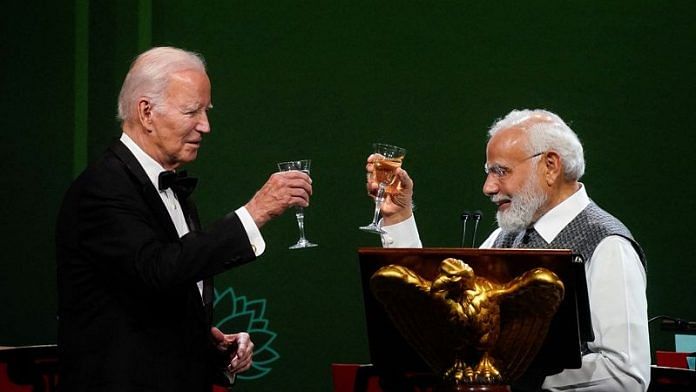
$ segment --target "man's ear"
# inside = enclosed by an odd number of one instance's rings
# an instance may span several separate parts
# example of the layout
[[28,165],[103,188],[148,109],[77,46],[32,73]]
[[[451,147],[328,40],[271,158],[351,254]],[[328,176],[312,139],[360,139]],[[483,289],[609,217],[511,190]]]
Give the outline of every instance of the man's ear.
[[550,186],[557,182],[563,175],[563,170],[561,158],[557,152],[553,151],[549,151],[543,154],[543,163],[545,170],[545,179],[546,183]]
[[146,98],[141,98],[137,104],[138,117],[141,124],[143,128],[147,130],[148,133],[153,131],[152,123],[153,107],[151,102]]

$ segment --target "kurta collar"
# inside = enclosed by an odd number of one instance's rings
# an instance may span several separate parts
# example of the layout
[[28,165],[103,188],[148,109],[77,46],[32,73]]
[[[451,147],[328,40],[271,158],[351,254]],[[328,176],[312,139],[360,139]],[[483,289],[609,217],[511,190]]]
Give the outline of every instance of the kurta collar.
[[590,201],[584,186],[581,182],[580,187],[575,193],[542,216],[533,226],[534,228],[547,243],[551,243],[562,230],[581,212],[586,208]]

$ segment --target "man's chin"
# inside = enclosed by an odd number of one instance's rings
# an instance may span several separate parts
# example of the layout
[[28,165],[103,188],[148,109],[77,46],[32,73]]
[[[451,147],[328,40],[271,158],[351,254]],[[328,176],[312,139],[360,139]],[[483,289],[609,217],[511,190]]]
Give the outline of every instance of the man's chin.
[[193,161],[197,158],[197,150],[190,150],[185,152],[178,157],[178,162],[181,166],[182,165],[189,163]]
[[496,215],[496,219],[499,227],[504,231],[510,232],[511,231],[520,231],[526,229],[528,226],[528,224],[519,219],[513,219],[507,216],[505,212],[498,211]]

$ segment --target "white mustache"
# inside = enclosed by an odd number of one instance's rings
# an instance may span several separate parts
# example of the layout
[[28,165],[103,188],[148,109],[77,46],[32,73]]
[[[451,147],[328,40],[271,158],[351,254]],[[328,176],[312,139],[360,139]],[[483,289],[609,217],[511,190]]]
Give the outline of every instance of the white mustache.
[[491,201],[496,204],[500,202],[511,202],[513,198],[505,195],[494,195],[490,197],[490,199]]

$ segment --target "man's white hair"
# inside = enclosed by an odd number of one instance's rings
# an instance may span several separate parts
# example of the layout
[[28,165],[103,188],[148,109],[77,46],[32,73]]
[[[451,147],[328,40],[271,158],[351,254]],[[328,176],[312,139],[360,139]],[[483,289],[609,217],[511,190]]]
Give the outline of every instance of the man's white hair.
[[488,131],[489,139],[501,130],[515,127],[523,129],[527,133],[529,142],[527,148],[530,155],[542,152],[553,151],[559,154],[563,166],[566,180],[579,180],[585,172],[585,165],[583,147],[578,137],[559,116],[549,111],[538,109],[533,110],[525,109],[523,110],[513,110],[503,118],[496,121]]
[[173,73],[191,69],[206,72],[205,61],[201,55],[173,47],[155,47],[139,55],[133,62],[125,79],[120,92],[118,102],[118,119],[122,122],[128,122],[135,114],[135,106],[141,97],[149,98],[155,108],[162,103],[164,92]]

